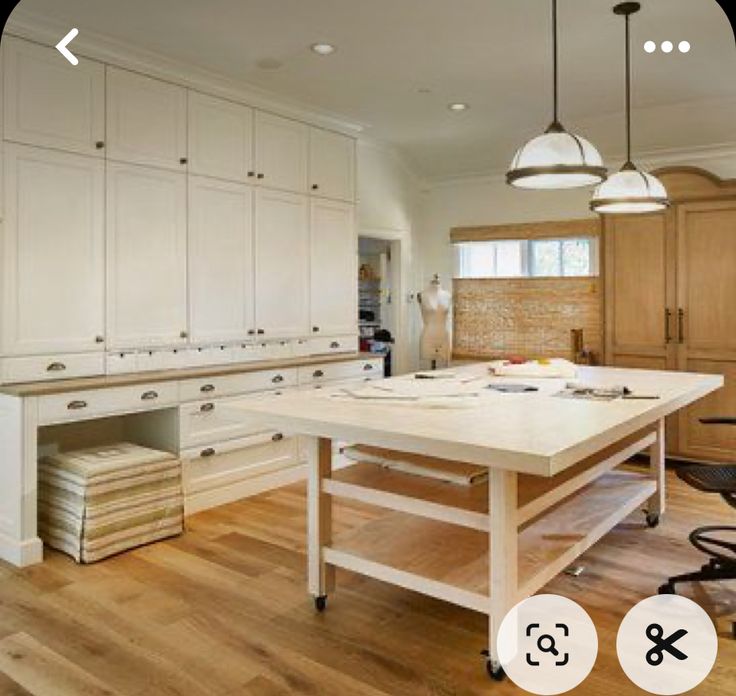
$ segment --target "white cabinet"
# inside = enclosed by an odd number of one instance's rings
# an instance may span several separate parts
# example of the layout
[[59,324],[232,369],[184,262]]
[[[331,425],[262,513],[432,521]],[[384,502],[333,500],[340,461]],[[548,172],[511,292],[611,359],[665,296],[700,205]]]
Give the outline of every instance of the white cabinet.
[[309,132],[308,126],[295,121],[259,111],[255,118],[255,163],[257,182],[267,187],[303,193],[307,191],[307,168]]
[[191,339],[196,342],[236,340],[245,338],[248,330],[253,328],[253,264],[252,259],[253,231],[252,189],[246,185],[200,177],[189,177],[189,298]]
[[109,159],[185,171],[187,159],[187,104],[185,88],[166,82],[108,66],[107,71],[107,155]]
[[354,220],[354,205],[314,198],[310,202],[311,231],[310,236],[310,262],[312,271],[310,275],[310,318],[312,335],[331,335],[357,333],[357,250]]
[[104,162],[97,158],[6,143],[4,161],[6,196],[4,231],[2,238],[3,350],[5,354],[33,354],[102,350],[104,329]]
[[308,332],[309,310],[309,217],[308,200],[306,196],[259,188],[256,192],[255,240],[254,248],[255,270],[255,323],[259,334],[269,338],[283,338],[303,335]]
[[4,139],[12,141],[42,146],[96,156],[102,155],[104,145],[105,113],[104,95],[105,91],[104,65],[81,57],[77,66],[72,66],[56,50],[9,36],[3,36],[4,70],[3,92],[4,112]]
[[253,109],[242,105],[189,90],[188,97],[188,117],[189,169],[190,173],[243,182],[255,176],[253,168]]
[[187,335],[186,174],[117,163],[107,162],[107,308],[108,346],[120,348],[183,343]]
[[310,192],[316,195],[334,199],[352,202],[355,197],[355,139],[340,134],[316,128],[310,128],[309,178]]

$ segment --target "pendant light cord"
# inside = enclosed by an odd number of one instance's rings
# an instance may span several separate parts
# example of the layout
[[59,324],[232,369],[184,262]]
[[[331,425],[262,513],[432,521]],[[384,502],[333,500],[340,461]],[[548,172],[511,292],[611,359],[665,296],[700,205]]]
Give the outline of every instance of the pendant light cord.
[[626,78],[625,82],[626,86],[626,129],[627,151],[627,164],[631,165],[631,91],[630,80],[631,76],[630,39],[630,15],[626,13],[625,18],[626,54]]
[[553,42],[553,72],[554,76],[553,81],[553,102],[554,106],[553,121],[553,125],[559,125],[558,114],[558,45],[557,12],[557,0],[552,0],[552,6]]

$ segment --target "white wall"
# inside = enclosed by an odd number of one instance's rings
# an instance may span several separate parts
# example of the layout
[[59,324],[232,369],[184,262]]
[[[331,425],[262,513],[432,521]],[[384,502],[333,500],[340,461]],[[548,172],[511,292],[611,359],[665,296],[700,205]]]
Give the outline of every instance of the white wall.
[[401,263],[402,287],[394,295],[394,301],[399,303],[399,321],[403,329],[403,336],[397,337],[404,346],[394,361],[402,371],[418,368],[418,357],[419,308],[416,302],[410,299],[419,286],[417,282],[420,265],[417,254],[418,242],[416,236],[419,226],[421,203],[421,182],[401,156],[389,146],[361,138],[358,142],[357,166],[358,198],[357,211],[358,231],[360,235],[401,241],[402,254]]

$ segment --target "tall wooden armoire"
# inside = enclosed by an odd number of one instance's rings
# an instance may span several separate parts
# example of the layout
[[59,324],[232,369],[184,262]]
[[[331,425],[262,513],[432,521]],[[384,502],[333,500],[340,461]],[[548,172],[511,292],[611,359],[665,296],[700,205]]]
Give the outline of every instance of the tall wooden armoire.
[[667,448],[670,455],[694,460],[736,461],[736,427],[724,425],[704,425],[698,420],[705,416],[736,416],[736,180],[723,180],[704,170],[692,167],[668,167],[655,172],[667,188],[672,204],[665,213],[646,215],[603,216],[605,299],[605,352],[607,365],[717,373],[725,375],[725,387],[672,417],[667,425]]

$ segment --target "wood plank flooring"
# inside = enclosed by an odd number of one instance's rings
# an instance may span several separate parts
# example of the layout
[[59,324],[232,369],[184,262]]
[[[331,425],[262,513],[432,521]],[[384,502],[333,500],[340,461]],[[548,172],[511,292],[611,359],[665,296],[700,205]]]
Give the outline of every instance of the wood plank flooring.
[[[479,652],[485,647],[486,619],[480,615],[342,571],[337,573],[337,588],[324,614],[317,615],[305,591],[305,488],[299,484],[188,518],[187,534],[90,566],[78,566],[61,554],[48,552],[45,564],[20,571],[0,563],[0,694],[48,696],[149,695],[279,696],[289,694],[336,696],[522,694],[513,684],[489,682]],[[647,530],[639,513],[632,516],[581,557],[587,571],[579,577],[558,576],[544,590],[570,597],[585,606],[598,627],[600,651],[593,673],[574,693],[586,696],[642,694],[623,674],[615,654],[616,631],[624,614],[635,602],[653,593],[667,575],[698,568],[702,557],[687,544],[687,531],[702,524],[736,522],[736,513],[716,496],[691,491],[669,473],[669,511],[659,529]],[[736,583],[682,587],[682,593],[699,601],[713,617],[720,635],[718,661],[709,678],[690,694],[732,696],[736,691],[736,641],[729,638],[730,620],[736,619]],[[334,512],[336,536],[382,520],[390,523],[393,513],[355,503],[337,503]]]

